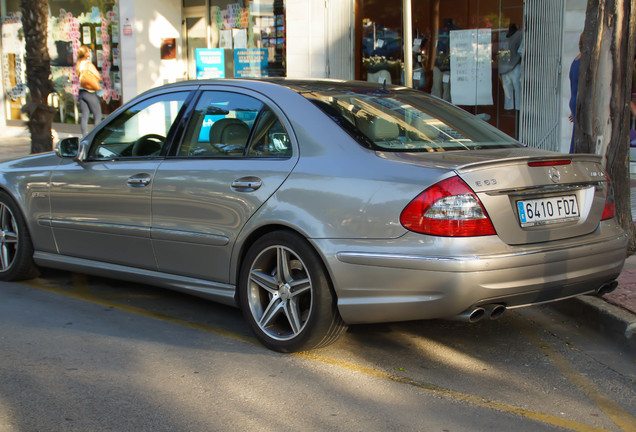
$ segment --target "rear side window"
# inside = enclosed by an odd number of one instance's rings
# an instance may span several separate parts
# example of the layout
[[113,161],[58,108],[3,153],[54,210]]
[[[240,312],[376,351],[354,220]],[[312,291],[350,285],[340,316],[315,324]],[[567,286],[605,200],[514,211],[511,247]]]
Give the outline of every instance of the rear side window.
[[389,91],[373,89],[368,91],[316,90],[303,94],[364,146],[383,151],[397,151],[420,152],[462,150],[471,150],[485,148],[520,147],[519,143],[502,132],[483,121],[445,102],[411,90],[399,91]]
[[181,146],[178,152],[178,156],[194,157],[235,157],[248,156],[265,157],[269,156],[274,157],[291,156],[291,148],[288,135],[277,116],[262,102],[250,96],[231,92],[217,91],[207,91],[202,93],[193,113]]

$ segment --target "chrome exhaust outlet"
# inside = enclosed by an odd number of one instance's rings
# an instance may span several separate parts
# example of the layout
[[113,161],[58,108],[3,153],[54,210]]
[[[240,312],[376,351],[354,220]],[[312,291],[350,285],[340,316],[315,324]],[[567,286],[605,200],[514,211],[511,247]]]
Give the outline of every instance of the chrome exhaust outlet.
[[506,310],[505,306],[501,304],[494,304],[485,306],[485,311],[489,319],[494,320],[498,319],[503,315]]
[[595,294],[596,296],[600,297],[606,294],[610,293],[615,290],[618,285],[618,281],[611,281],[613,282],[606,283],[604,284],[600,287],[596,289]]
[[486,316],[486,310],[481,307],[473,307],[475,308],[470,308],[456,316],[452,318],[453,320],[474,323],[478,322]]

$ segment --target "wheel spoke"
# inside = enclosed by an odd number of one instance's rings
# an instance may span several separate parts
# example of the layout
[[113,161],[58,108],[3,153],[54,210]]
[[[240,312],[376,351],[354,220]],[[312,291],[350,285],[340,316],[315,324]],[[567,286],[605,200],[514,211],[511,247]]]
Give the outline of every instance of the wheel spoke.
[[311,290],[311,282],[307,277],[302,279],[294,280],[289,283],[292,297],[296,297],[306,292]]
[[263,289],[267,291],[272,294],[276,294],[278,291],[278,284],[276,278],[262,272],[258,270],[253,270],[250,274],[250,280],[256,284]]
[[3,243],[0,248],[0,269],[4,270],[8,268],[10,262],[9,255],[9,251],[7,246]]
[[277,264],[278,274],[281,282],[288,282],[292,280],[290,272],[289,261],[289,254],[286,249],[280,247],[276,248],[277,260]]
[[11,266],[14,257],[18,242],[18,239],[16,222],[9,208],[5,204],[0,204],[0,269],[5,270]]
[[261,328],[265,329],[278,314],[284,306],[284,304],[276,294],[271,300],[260,318],[259,323]]
[[4,230],[7,224],[6,221],[8,213],[8,208],[4,205],[0,204],[0,229]]
[[5,238],[3,241],[3,243],[10,244],[16,244],[18,240],[17,235],[13,233],[7,232],[5,232]]
[[299,333],[301,328],[301,324],[300,320],[299,313],[296,302],[292,299],[291,299],[285,303],[284,308],[285,314],[289,322],[291,329],[292,333],[295,335]]

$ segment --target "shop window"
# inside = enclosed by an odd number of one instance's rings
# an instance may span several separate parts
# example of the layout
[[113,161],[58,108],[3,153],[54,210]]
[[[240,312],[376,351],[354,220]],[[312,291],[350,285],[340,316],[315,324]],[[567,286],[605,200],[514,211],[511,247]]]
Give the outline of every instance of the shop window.
[[[523,0],[412,0],[412,45],[413,83],[414,88],[425,91],[461,107],[487,121],[511,136],[516,137],[520,104],[518,88],[521,78],[519,66],[522,46]],[[362,0],[361,17],[362,30],[360,79],[401,85],[405,83],[404,70],[402,1]]]
[[[79,80],[75,67],[79,47],[84,44],[91,48],[93,61],[100,72],[103,80],[102,89],[98,94],[102,104],[102,112],[107,115],[121,105],[121,86],[118,1],[95,0],[88,3],[57,0],[49,0],[50,13],[48,25],[48,45],[51,62],[51,79],[55,90],[49,97],[49,104],[57,110],[53,121],[65,123],[79,123],[77,101],[79,93]],[[27,97],[24,62],[24,37],[18,4],[7,3],[8,14],[2,18],[3,29],[2,60],[4,87],[10,101],[7,118],[17,120],[23,119],[20,110]]]
[[204,78],[285,76],[286,72],[285,55],[286,45],[285,0],[248,0],[230,2],[219,0],[212,0],[210,10],[210,49],[195,49],[197,78]]

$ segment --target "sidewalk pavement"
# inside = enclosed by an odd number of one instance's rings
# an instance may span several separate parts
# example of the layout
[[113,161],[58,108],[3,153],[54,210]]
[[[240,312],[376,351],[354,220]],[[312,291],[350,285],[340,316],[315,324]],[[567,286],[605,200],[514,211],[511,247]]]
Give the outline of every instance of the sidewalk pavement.
[[[620,343],[636,353],[636,254],[627,258],[624,268],[618,279],[619,284],[616,290],[602,297],[586,296],[581,296],[571,299],[553,303],[550,305],[560,311],[579,319],[583,323],[591,325],[616,336]],[[25,126],[7,126],[0,133],[0,161],[25,156],[30,152],[30,134]],[[53,131],[54,143],[58,140],[70,136],[81,136],[78,125],[62,125]],[[632,215],[636,220],[636,161],[632,166],[631,183],[631,197]]]

